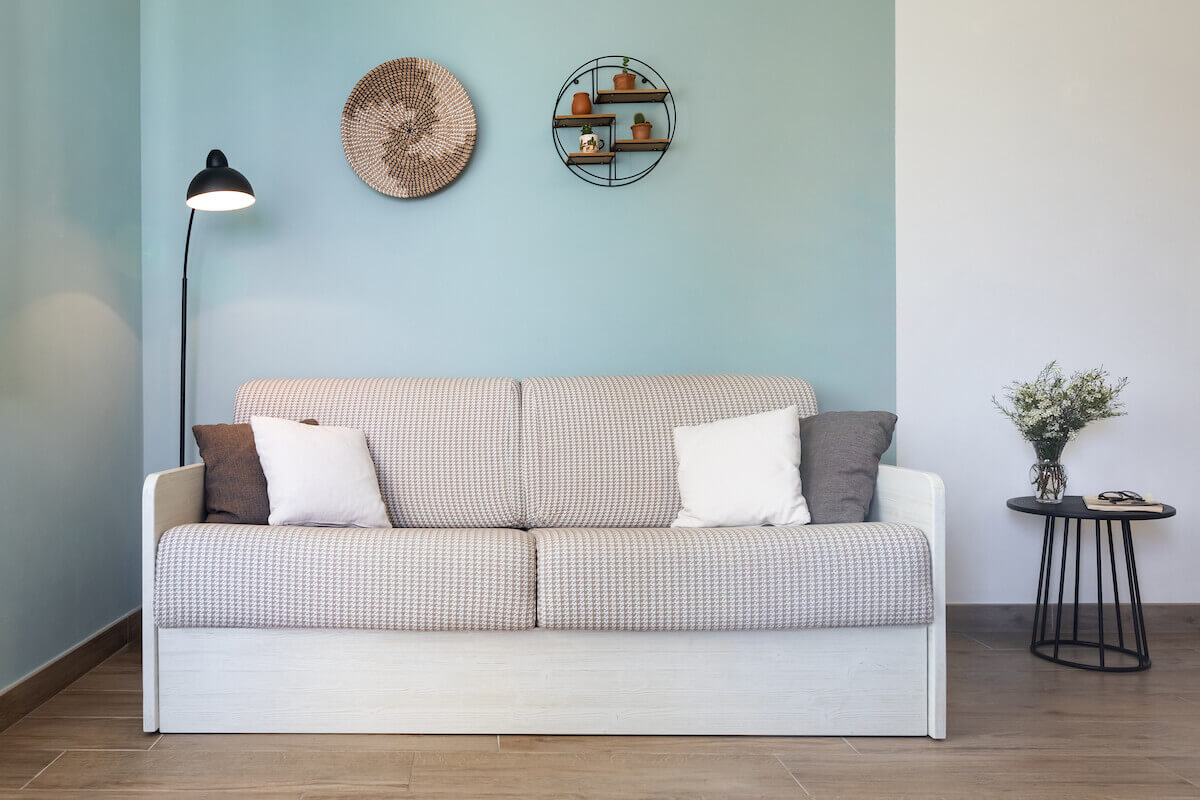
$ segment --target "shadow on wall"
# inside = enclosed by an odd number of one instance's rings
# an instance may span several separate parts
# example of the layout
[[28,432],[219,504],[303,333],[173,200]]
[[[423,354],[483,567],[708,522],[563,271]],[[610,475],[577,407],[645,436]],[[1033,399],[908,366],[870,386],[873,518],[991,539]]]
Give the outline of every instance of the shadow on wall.
[[[0,271],[0,398],[27,404],[30,410],[50,413],[58,402],[76,402],[78,398],[62,398],[63,382],[100,388],[109,385],[111,375],[121,374],[122,353],[140,351],[137,306],[128,300],[139,293],[140,275],[136,263],[129,263],[130,242],[136,242],[136,227],[104,243],[63,218],[27,223],[6,242],[5,268]],[[133,392],[136,387],[126,386],[125,391]],[[97,399],[93,394],[88,407]]]

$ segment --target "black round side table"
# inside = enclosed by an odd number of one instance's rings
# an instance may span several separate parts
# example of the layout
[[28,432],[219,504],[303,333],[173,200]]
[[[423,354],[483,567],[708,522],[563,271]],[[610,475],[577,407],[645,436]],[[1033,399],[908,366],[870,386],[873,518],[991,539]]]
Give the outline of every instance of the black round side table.
[[[1043,547],[1030,650],[1034,655],[1057,664],[1084,669],[1109,672],[1132,672],[1145,670],[1151,667],[1130,522],[1168,518],[1175,515],[1176,509],[1165,504],[1161,512],[1127,511],[1113,512],[1088,510],[1081,496],[1065,496],[1060,504],[1043,504],[1027,496],[1007,500],[1007,507],[1016,511],[1045,517]],[[1081,566],[1080,550],[1083,520],[1093,520],[1095,524],[1098,641],[1080,640],[1079,635],[1079,601]],[[1106,524],[1113,601],[1115,606],[1116,644],[1106,641],[1104,623],[1104,580],[1101,522]],[[1133,647],[1126,646],[1126,631],[1122,622],[1120,589],[1113,533],[1113,521],[1119,522],[1126,581],[1126,591],[1132,619],[1132,630],[1128,631]],[[1063,603],[1071,528],[1071,520],[1075,520],[1074,575],[1074,593],[1070,637],[1063,639]],[[1053,638],[1047,637],[1057,522],[1063,520],[1057,603],[1054,613]],[[1069,660],[1059,656],[1061,646],[1093,647],[1098,654],[1098,663]],[[1106,664],[1106,653],[1133,657],[1134,663],[1114,666]]]

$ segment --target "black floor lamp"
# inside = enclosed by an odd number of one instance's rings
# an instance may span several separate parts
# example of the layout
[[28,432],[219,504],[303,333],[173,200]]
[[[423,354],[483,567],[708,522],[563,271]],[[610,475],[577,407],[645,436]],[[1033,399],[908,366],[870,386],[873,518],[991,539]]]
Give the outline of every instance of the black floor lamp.
[[227,211],[245,208],[255,203],[253,190],[248,180],[239,172],[229,167],[226,157],[220,150],[214,149],[208,154],[206,168],[195,175],[188,188],[186,202],[191,209],[185,243],[182,284],[181,314],[180,393],[179,464],[184,467],[185,447],[186,368],[187,340],[188,286],[187,271],[191,232],[196,210],[209,211]]

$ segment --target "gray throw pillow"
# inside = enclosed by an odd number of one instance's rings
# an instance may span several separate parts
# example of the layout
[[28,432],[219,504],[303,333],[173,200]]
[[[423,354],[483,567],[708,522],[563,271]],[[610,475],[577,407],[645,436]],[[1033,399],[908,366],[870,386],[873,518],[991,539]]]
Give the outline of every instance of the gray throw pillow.
[[826,412],[800,420],[802,492],[807,501],[813,524],[863,522],[869,510],[881,457],[891,443],[897,416],[889,412],[871,411],[867,412]]

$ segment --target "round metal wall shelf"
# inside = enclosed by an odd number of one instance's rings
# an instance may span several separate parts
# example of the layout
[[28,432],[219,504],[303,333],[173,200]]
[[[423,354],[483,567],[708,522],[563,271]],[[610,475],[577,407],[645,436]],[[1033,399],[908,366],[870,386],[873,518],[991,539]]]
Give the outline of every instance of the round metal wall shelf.
[[[563,164],[576,176],[593,185],[605,187],[627,186],[645,177],[659,164],[670,146],[677,127],[677,117],[674,99],[669,86],[659,73],[644,61],[629,56],[627,71],[635,75],[635,88],[631,90],[600,89],[600,85],[611,84],[611,76],[622,71],[622,56],[604,56],[589,60],[573,71],[563,84],[555,101],[551,132],[556,150]],[[615,139],[617,113],[613,111],[598,111],[596,106],[614,106],[634,103],[660,103],[666,116],[666,137],[653,139]],[[596,129],[607,128],[605,143],[608,149],[593,153],[572,152],[563,144],[563,130],[580,129],[584,123]],[[593,113],[585,115],[561,114],[564,96],[570,101],[570,95],[589,86]],[[637,156],[621,159],[621,153],[652,152],[656,155],[651,163],[633,161]]]

